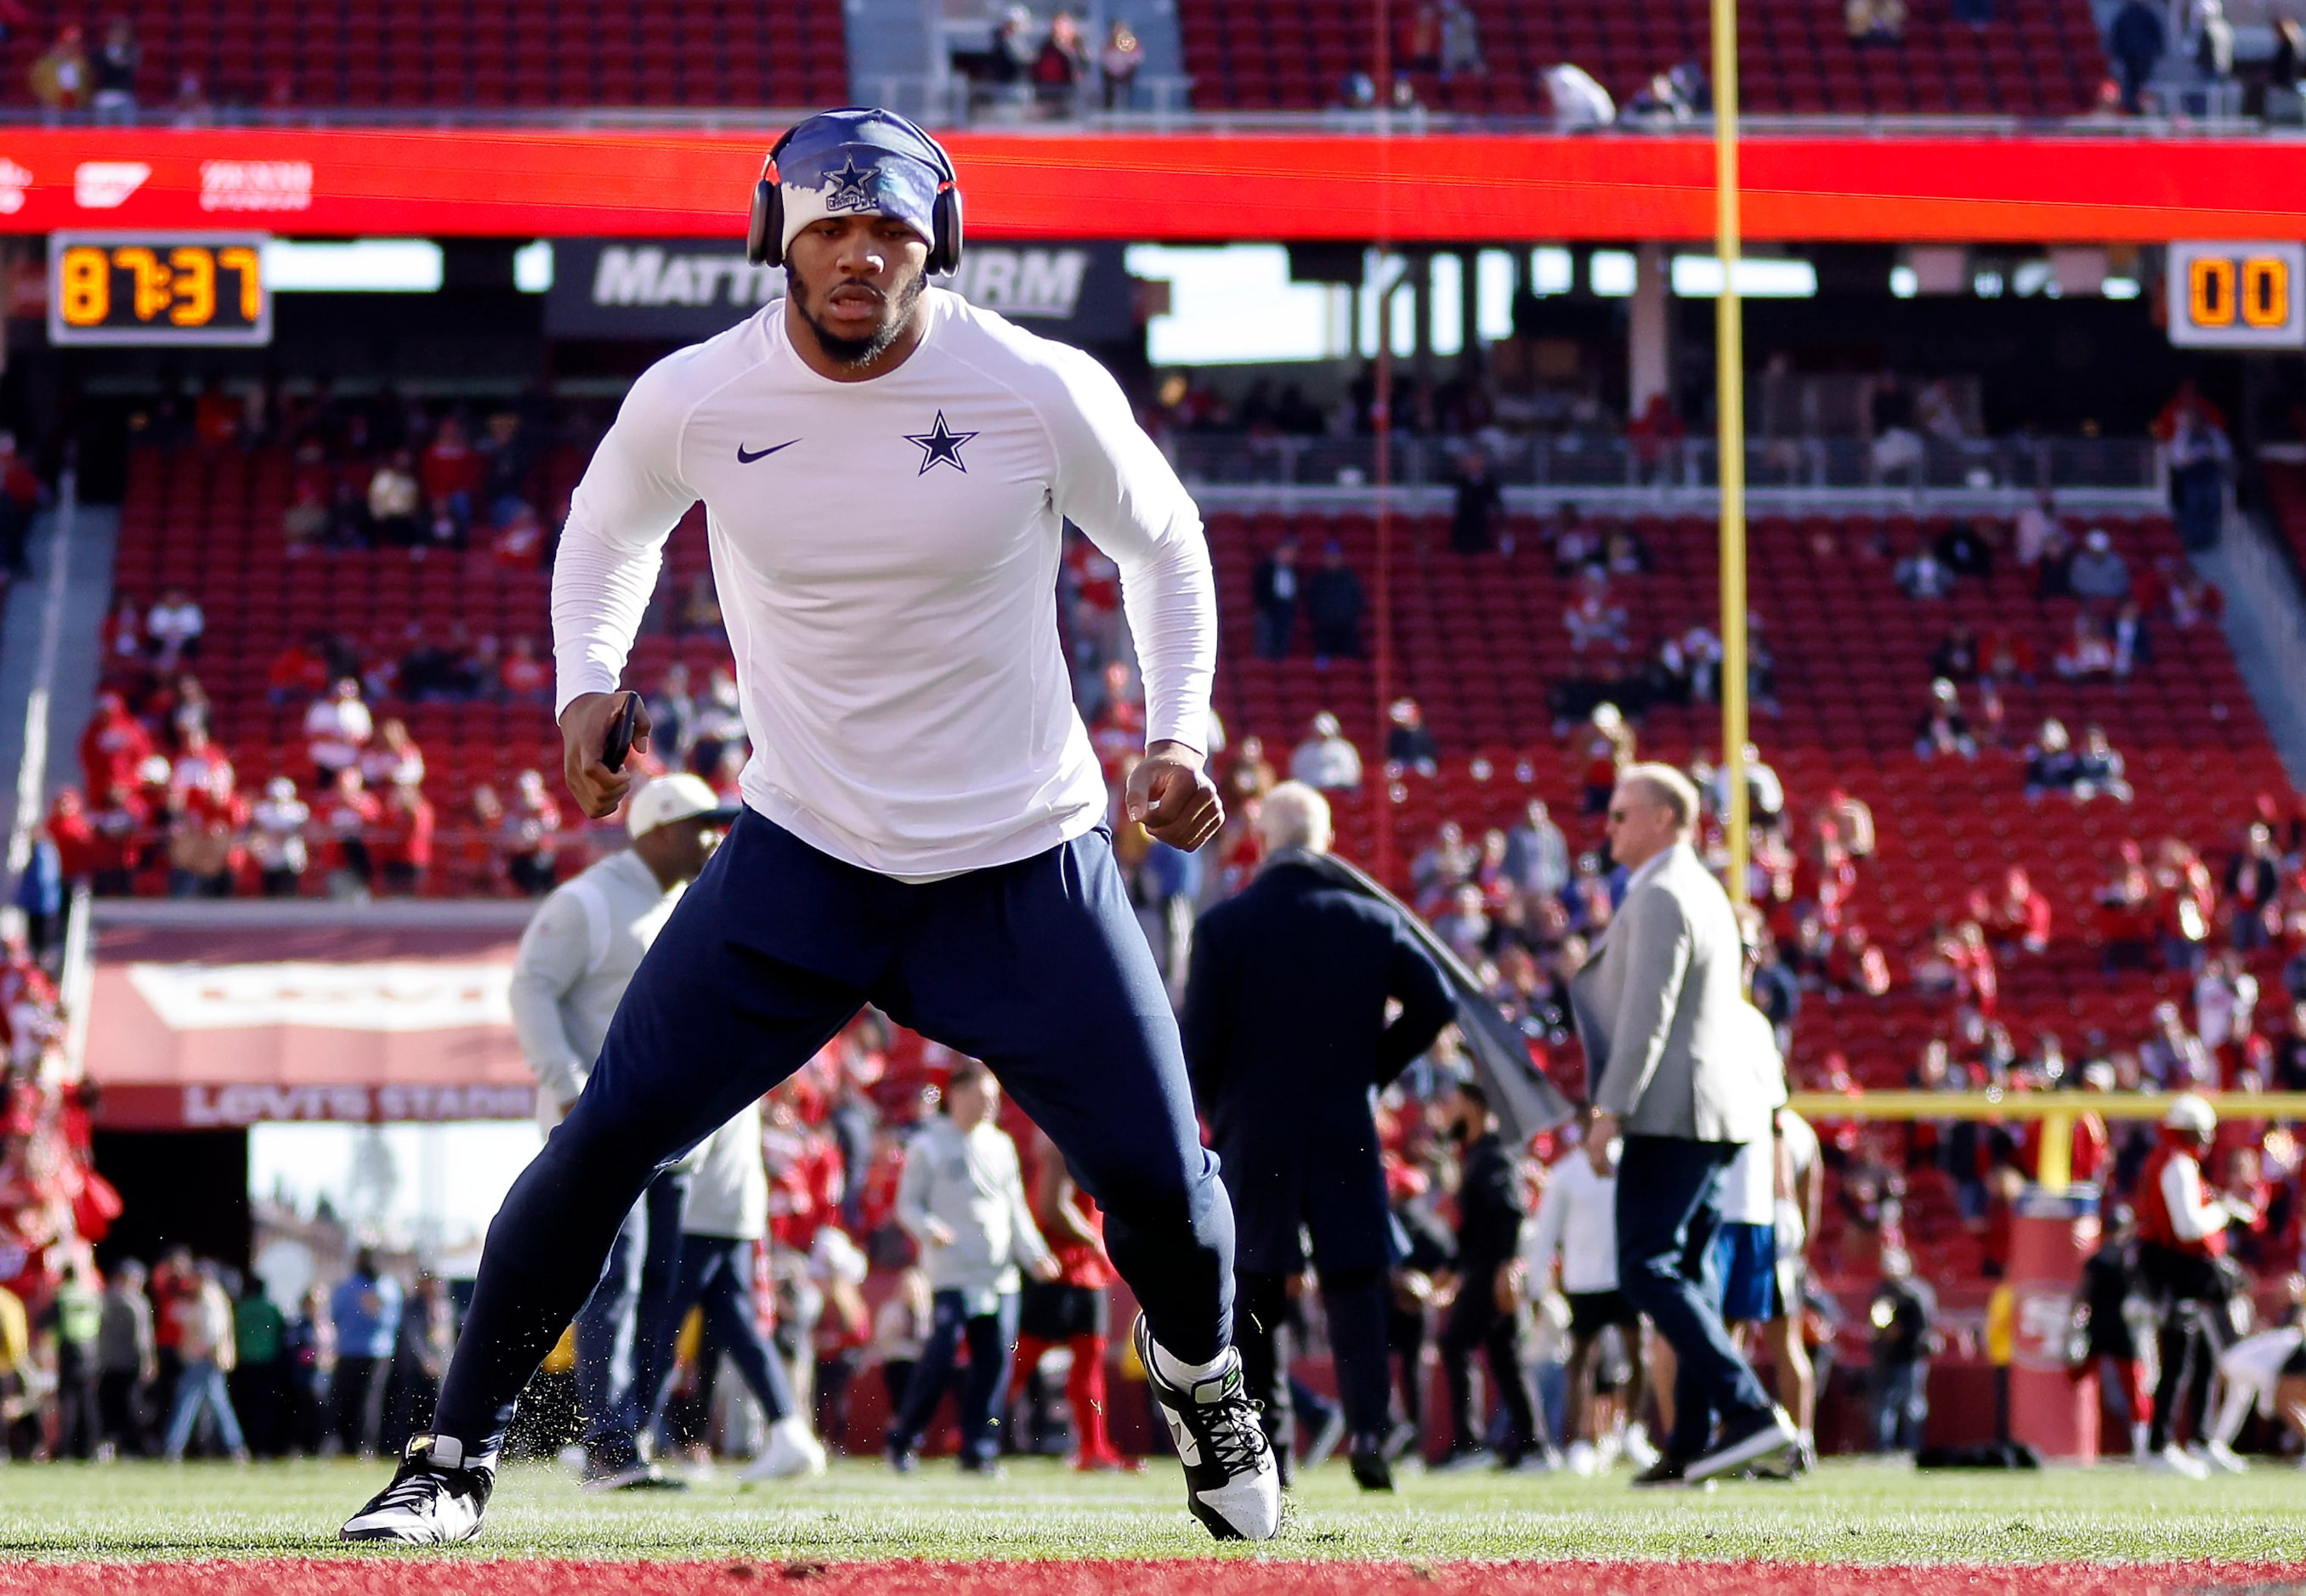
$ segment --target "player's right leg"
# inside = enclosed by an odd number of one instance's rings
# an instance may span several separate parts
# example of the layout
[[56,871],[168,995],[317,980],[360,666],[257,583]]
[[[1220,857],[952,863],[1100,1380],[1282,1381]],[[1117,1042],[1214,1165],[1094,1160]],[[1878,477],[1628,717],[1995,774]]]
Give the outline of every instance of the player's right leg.
[[1201,1145],[1174,1015],[1102,829],[1025,860],[918,887],[905,943],[875,998],[898,1020],[986,1063],[1010,1095],[1061,1149],[1076,1181],[1104,1209],[1109,1254],[1143,1309],[1134,1342],[1185,1469],[1190,1509],[1217,1537],[1269,1540],[1278,1528],[1280,1499],[1273,1454],[1246,1390],[1233,1341],[1233,1213],[1214,1158]]
[[633,1204],[653,1177],[815,1054],[858,1009],[883,955],[864,929],[878,918],[870,896],[893,883],[834,862],[748,811],[674,910],[623,998],[586,1088],[510,1191],[489,1231],[469,1316],[443,1383],[433,1434],[414,1438],[393,1482],[343,1528],[346,1539],[434,1543],[467,1539],[476,1532],[520,1391],[597,1283],[602,1261]]

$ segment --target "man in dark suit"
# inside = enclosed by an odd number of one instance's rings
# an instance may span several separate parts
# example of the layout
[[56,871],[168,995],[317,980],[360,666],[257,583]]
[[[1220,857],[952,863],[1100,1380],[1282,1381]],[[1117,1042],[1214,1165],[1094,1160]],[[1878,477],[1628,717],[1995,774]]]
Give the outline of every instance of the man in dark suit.
[[1361,581],[1346,561],[1342,545],[1334,540],[1325,545],[1323,563],[1306,581],[1306,609],[1313,636],[1313,649],[1317,660],[1362,657],[1360,627],[1366,602]]
[[1298,547],[1294,538],[1284,538],[1258,566],[1252,577],[1252,599],[1255,614],[1255,652],[1260,658],[1280,659],[1288,655],[1300,606],[1302,577],[1296,564]]
[[[1277,1458],[1289,1457],[1286,1334],[1289,1288],[1305,1267],[1299,1231],[1310,1233],[1352,1438],[1349,1459],[1364,1489],[1391,1489],[1384,1450],[1389,1397],[1386,1314],[1392,1234],[1373,1113],[1374,1094],[1429,1047],[1452,1017],[1453,1000],[1441,970],[1391,907],[1332,882],[1318,862],[1330,842],[1329,807],[1318,791],[1292,781],[1265,796],[1257,821],[1269,857],[1251,885],[1199,920],[1190,966],[1182,1028],[1198,1107],[1210,1126],[1236,1218],[1236,1337],[1251,1395],[1260,1399]],[[1400,1015],[1387,1023],[1388,999],[1399,1001]]]

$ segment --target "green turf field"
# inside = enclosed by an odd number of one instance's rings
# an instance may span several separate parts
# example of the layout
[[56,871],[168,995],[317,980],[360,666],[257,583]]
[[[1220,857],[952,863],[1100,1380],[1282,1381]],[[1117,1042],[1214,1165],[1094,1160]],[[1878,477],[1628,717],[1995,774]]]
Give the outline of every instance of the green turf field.
[[[1919,1474],[1899,1465],[1834,1463],[1798,1486],[1739,1482],[1706,1493],[1637,1493],[1623,1472],[1603,1479],[1413,1475],[1395,1498],[1361,1497],[1340,1466],[1320,1471],[1299,1490],[1291,1523],[1266,1555],[1303,1558],[1757,1558],[1868,1562],[2197,1558],[2278,1561],[2300,1556],[2306,1480],[2295,1467],[2263,1464],[2249,1477],[2201,1483],[2141,1475],[2126,1467],[2018,1473]],[[605,1558],[1049,1558],[1259,1555],[1214,1544],[1183,1512],[1174,1465],[1157,1464],[1142,1478],[1084,1478],[1035,1461],[1014,1464],[1005,1481],[977,1482],[935,1464],[906,1481],[866,1464],[840,1464],[823,1480],[739,1491],[730,1474],[680,1496],[588,1498],[558,1471],[527,1464],[507,1472],[473,1555]],[[0,1558],[143,1558],[337,1553],[335,1526],[387,1477],[376,1465],[300,1462],[236,1469],[224,1464],[0,1465]]]

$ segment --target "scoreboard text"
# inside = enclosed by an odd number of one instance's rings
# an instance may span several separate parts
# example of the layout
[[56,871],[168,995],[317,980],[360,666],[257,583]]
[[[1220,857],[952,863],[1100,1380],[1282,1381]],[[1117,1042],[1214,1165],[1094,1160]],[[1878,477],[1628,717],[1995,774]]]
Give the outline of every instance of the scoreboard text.
[[2301,305],[2302,278],[2306,278],[2306,246],[2294,243],[2258,243],[2180,242],[2168,246],[2166,319],[2172,343],[2180,346],[2241,348],[2298,348],[2306,346],[2306,308]]
[[57,346],[264,345],[270,341],[270,301],[263,269],[264,235],[64,233],[52,235],[49,252],[48,318],[51,342]]

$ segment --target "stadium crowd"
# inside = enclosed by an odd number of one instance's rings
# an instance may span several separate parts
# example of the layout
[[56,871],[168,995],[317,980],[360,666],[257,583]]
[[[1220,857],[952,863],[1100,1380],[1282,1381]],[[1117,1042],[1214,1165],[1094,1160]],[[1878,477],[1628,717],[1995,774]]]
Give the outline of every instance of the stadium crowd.
[[[1747,751],[1753,994],[1785,1041],[1805,1004],[1876,999],[1903,986],[1929,1001],[1940,1028],[1911,1063],[1914,1087],[2078,1094],[2073,1171],[2133,1201],[2157,1139],[2089,1113],[2091,1095],[2137,1089],[2306,1089],[2306,816],[2268,800],[2237,838],[2140,838],[2116,850],[2091,931],[2110,983],[2174,973],[2191,985],[2140,1036],[2024,1037],[2000,1003],[2005,973],[2050,953],[2063,929],[2022,867],[1985,882],[1902,969],[1855,917],[1851,903],[1879,843],[1870,807],[1849,791],[1793,792],[1755,749]],[[440,1284],[357,1260],[346,1283],[286,1314],[223,1268],[178,1257],[98,1283],[84,1251],[28,1249],[42,1267],[20,1293],[38,1327],[15,1341],[19,1450],[370,1450],[423,1420],[453,1317]],[[1405,1247],[1392,1280],[1396,1447],[1459,1465],[1598,1468],[1622,1453],[1640,1460],[1671,1385],[1646,1364],[1647,1338],[1595,1312],[1609,1245],[1576,1124],[1509,1153],[1507,1196],[1525,1239],[1504,1278],[1515,1307],[1512,1372],[1492,1367],[1484,1406],[1472,1396],[1481,1343],[1453,1334],[1466,1201],[1465,1061],[1446,1036],[1380,1101],[1388,1186]],[[424,761],[399,724],[370,714],[366,670],[337,670],[317,638],[278,687],[305,703],[310,778],[244,800],[201,722],[199,607],[173,593],[141,612],[124,605],[106,642],[116,675],[81,751],[97,811],[63,803],[41,841],[20,965],[54,932],[63,886],[81,875],[116,890],[136,817],[164,816],[172,885],[295,891],[307,868],[403,884],[413,863],[369,792],[421,806]],[[1934,1284],[2003,1273],[2014,1199],[2042,1156],[2033,1122],[1819,1122],[1809,1142],[1786,1114],[1782,1189],[1754,1223],[1793,1225],[1818,1275],[1755,1334],[1806,1433],[1821,1391],[1860,1410],[1863,1444],[1911,1450],[1925,1441],[1930,1356],[1965,1340],[1992,1357],[1996,1333],[1940,1312]],[[764,1105],[765,1259],[779,1351],[817,1431],[834,1447],[871,1455],[925,1354],[948,1369],[961,1348],[939,1337],[904,1172],[957,1061],[867,1018]],[[1594,822],[1640,742],[1638,697],[1630,714],[1604,700],[1564,729],[1584,762],[1576,815],[1535,803],[1509,828],[1442,824],[1409,864],[1409,900],[1520,1028],[1539,1067],[1579,1089],[1567,993],[1617,889]],[[1395,704],[1384,747],[1366,758],[1326,713],[1280,762],[1245,737],[1215,761],[1233,818],[1211,849],[1184,856],[1115,818],[1134,900],[1164,973],[1178,991],[1197,910],[1240,888],[1260,862],[1260,807],[1284,774],[1336,794],[1430,773],[1439,753],[1413,699]],[[1065,627],[1091,739],[1117,789],[1142,738],[1143,713],[1109,562],[1079,539],[1066,549]],[[2299,1256],[2298,1148],[2280,1127],[2230,1119],[2204,1154],[2205,1182],[2235,1195],[2231,1255],[2261,1284],[2285,1280]],[[1102,1344],[1050,1335],[1019,1361],[1004,1445],[1072,1450],[1086,1466],[1115,1466]],[[678,665],[648,695],[660,733],[651,764],[727,780],[745,753],[724,672],[697,696]],[[1067,1272],[1055,1287],[1109,1284],[1079,1205],[1029,1123],[1005,1112],[1023,1206]],[[1921,739],[1952,756],[1975,738],[1958,694],[2018,663],[2011,644],[1956,632],[1933,661],[1932,713],[1965,718]],[[2120,771],[2085,772],[2051,726],[2033,739],[2026,782],[2043,798],[2119,799]],[[710,1335],[691,1342],[672,1408],[676,1440],[697,1448],[711,1430],[714,1360]],[[2108,1398],[2142,1426],[2155,1378],[2153,1338],[2116,1335],[2102,1313],[2093,1343],[2127,1346]],[[2216,607],[2214,590],[2104,581],[2104,601],[2177,624]],[[1331,1399],[1299,1383],[1304,1462],[1336,1446],[1342,1419]],[[1726,866],[1723,772],[1698,763],[1704,857]],[[2148,1319],[2153,1290],[2115,1241],[2112,1319]],[[1550,549],[1557,559],[1639,570],[1638,546],[1585,548],[1572,519]],[[508,878],[539,892],[557,879],[550,851],[504,845]],[[681,627],[714,625],[708,592],[662,595]],[[559,824],[541,778],[518,798],[541,839]],[[1851,1090],[1848,1065],[1829,1054],[1796,1084]],[[55,1156],[71,1154],[72,1104],[54,1093]],[[1427,1400],[1428,1347],[1453,1394],[1447,1416]],[[1526,1378],[1531,1418],[1516,1434],[1506,1384]],[[1330,648],[1353,653],[1354,618],[1332,614]],[[1318,1293],[1305,1293],[1311,1344],[1322,1342]],[[945,1374],[972,1405],[999,1395]],[[32,1141],[11,1137],[13,1166],[33,1165]],[[1686,653],[1715,669],[1719,654],[1701,638]],[[1864,1309],[1824,1281],[1874,1292]]]

